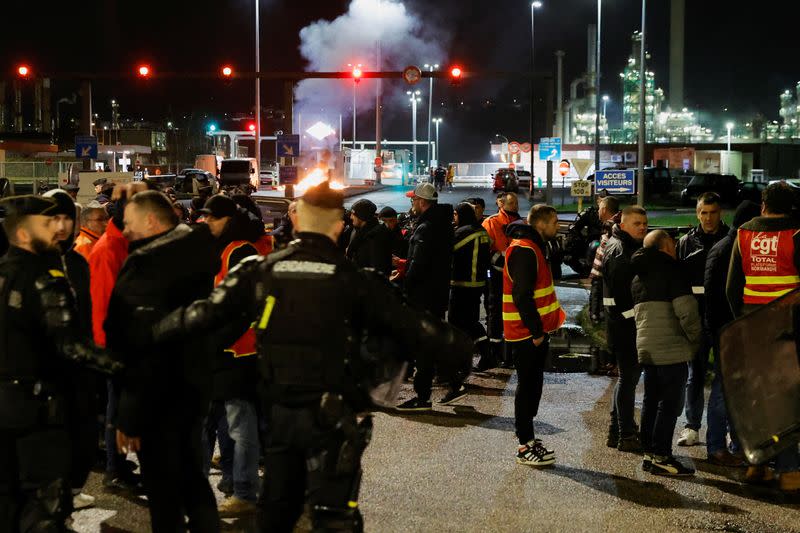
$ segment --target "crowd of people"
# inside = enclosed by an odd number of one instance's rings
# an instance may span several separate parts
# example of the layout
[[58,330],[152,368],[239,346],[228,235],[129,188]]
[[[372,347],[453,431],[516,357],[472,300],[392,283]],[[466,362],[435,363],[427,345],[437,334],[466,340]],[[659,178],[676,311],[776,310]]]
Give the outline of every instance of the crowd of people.
[[[3,530],[61,531],[71,509],[92,505],[93,497],[82,492],[101,439],[105,450],[105,489],[124,494],[147,494],[153,531],[219,531],[219,518],[257,515],[264,531],[291,531],[307,501],[316,528],[361,531],[358,497],[361,455],[370,438],[370,407],[395,400],[398,379],[412,379],[415,396],[393,407],[400,413],[431,412],[434,379],[447,386],[440,405],[450,405],[467,397],[466,376],[498,367],[516,369],[518,380],[514,401],[517,463],[537,467],[555,464],[557,453],[534,434],[551,336],[568,318],[555,293],[551,248],[559,229],[556,209],[538,204],[522,215],[515,193],[499,193],[496,214],[486,217],[482,198],[468,198],[454,206],[439,202],[438,186],[424,182],[408,193],[412,207],[407,215],[360,198],[345,212],[343,194],[321,183],[293,202],[279,226],[267,234],[257,207],[249,196],[204,193],[187,211],[166,192],[147,182],[110,188],[98,181],[96,198],[81,207],[66,189],[3,200],[8,251],[0,250],[1,333],[8,348],[0,357],[0,405],[31,406],[13,414],[0,410],[0,523]],[[730,228],[722,222],[719,196],[708,192],[697,200],[698,225],[677,241],[663,230],[648,231],[646,210],[606,195],[597,209],[603,230],[591,270],[590,319],[607,327],[606,363],[617,371],[607,443],[622,452],[643,454],[643,470],[656,475],[691,475],[693,470],[673,457],[674,426],[685,408],[687,422],[676,442],[681,446],[697,445],[705,406],[704,387],[710,360],[715,371],[706,416],[708,461],[728,468],[747,466],[725,406],[719,368],[719,330],[735,318],[800,286],[800,224],[791,215],[792,197],[783,184],[767,187],[761,206],[745,202],[737,210]],[[782,490],[800,490],[797,447],[782,452],[774,462]],[[750,465],[746,477],[753,482],[771,481],[774,471],[766,465]],[[207,479],[212,466],[222,471],[218,488],[227,497],[218,507]],[[32,470],[31,461],[66,449],[69,454]],[[635,413],[635,393],[643,374],[644,400],[638,425]],[[769,256],[769,269],[756,259]]]

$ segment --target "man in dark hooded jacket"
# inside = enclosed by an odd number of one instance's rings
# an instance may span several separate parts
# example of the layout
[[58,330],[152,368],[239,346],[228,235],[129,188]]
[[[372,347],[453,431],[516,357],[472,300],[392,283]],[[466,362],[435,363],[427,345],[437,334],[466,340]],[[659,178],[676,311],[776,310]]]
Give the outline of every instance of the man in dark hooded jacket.
[[[488,234],[479,223],[473,205],[463,202],[456,207],[455,216],[456,231],[454,237],[450,301],[448,311],[448,322],[470,334],[481,357],[475,370],[483,371],[496,366],[497,362],[492,356],[486,330],[480,321],[480,311],[481,297],[486,287],[488,271],[490,267],[490,240]],[[456,401],[451,398],[446,398],[445,401]]]
[[[408,194],[412,199],[412,209],[420,216],[409,244],[408,263],[405,280],[405,289],[410,304],[417,309],[426,311],[443,320],[448,304],[452,256],[453,229],[452,224],[452,206],[438,204],[438,194],[432,184],[424,183]],[[419,356],[416,361],[417,372],[414,381],[414,387],[417,397],[407,401],[397,407],[400,411],[428,411],[433,408],[430,400],[434,368],[431,359]]]
[[[704,282],[705,308],[705,325],[712,334],[713,354],[720,354],[719,344],[721,328],[735,319],[726,297],[726,286],[729,265],[738,228],[743,224],[760,215],[760,206],[754,202],[746,201],[738,206],[733,219],[733,226],[724,237],[711,248],[707,255]],[[744,465],[736,433],[729,419],[722,391],[722,379],[719,363],[720,358],[714,356],[714,375],[708,400],[706,445],[708,461],[719,466],[735,467]],[[730,449],[727,443],[727,433],[731,438]]]
[[[730,228],[720,219],[722,214],[720,197],[716,193],[710,192],[699,196],[696,207],[696,215],[700,223],[680,239],[677,246],[677,257],[684,270],[689,277],[693,293],[697,299],[701,316],[704,314],[705,300],[703,285],[706,267],[706,260],[709,250],[727,234]],[[705,378],[712,342],[710,332],[704,329],[702,341],[689,366],[689,376],[686,388],[686,425],[677,441],[678,445],[692,446],[698,443],[705,398],[704,394]]]
[[361,199],[352,204],[350,216],[353,229],[345,255],[360,268],[371,268],[388,277],[392,270],[392,235],[388,228],[379,222],[376,216],[377,206],[369,200]]
[[654,230],[645,237],[642,248],[632,255],[631,265],[635,273],[631,288],[634,306],[638,360],[644,371],[644,397],[641,418],[641,442],[644,453],[643,470],[658,475],[685,476],[694,474],[694,469],[683,464],[672,455],[672,439],[678,417],[682,409],[681,403],[688,373],[687,364],[697,349],[702,332],[702,325],[697,302],[692,296],[686,274],[676,259],[676,247],[672,238],[663,230]]
[[[221,492],[226,484],[231,495],[219,505],[220,518],[228,518],[255,513],[258,487],[258,469],[259,445],[256,403],[257,373],[255,334],[253,330],[249,330],[241,338],[215,355],[213,379],[213,404],[208,423],[216,425],[220,442],[222,478]],[[250,223],[249,212],[237,206],[233,199],[220,194],[211,197],[201,211],[212,234],[217,240],[217,250],[221,260],[221,268],[215,279],[215,286],[221,284],[228,272],[246,258],[260,254],[253,244],[259,237]],[[209,456],[213,450],[214,440],[209,438]],[[225,439],[232,439],[233,446],[226,445]],[[206,430],[213,437],[208,424]]]
[[[96,392],[99,388],[99,376],[89,369],[71,366],[67,370],[70,375],[70,383],[71,387],[67,396],[70,418],[68,426],[72,440],[72,466],[70,479],[74,495],[73,504],[76,510],[93,504],[94,497],[80,493],[96,460],[97,436],[98,430],[96,420],[98,409]],[[75,294],[78,313],[77,319],[81,335],[89,337],[92,333],[91,314],[90,279],[88,262],[74,248],[77,210],[73,200],[66,192],[60,189],[55,189],[43,195],[56,201],[57,207],[52,212],[56,229],[56,238],[61,252],[60,257],[54,258],[58,263],[57,268],[64,271]]]
[[211,362],[213,355],[208,348],[216,343],[196,339],[161,345],[156,349],[142,350],[140,332],[175,309],[209,295],[221,261],[215,256],[214,240],[207,226],[178,225],[178,219],[168,198],[160,192],[146,191],[132,196],[126,205],[124,214],[125,236],[130,241],[129,254],[119,274],[110,299],[105,326],[108,348],[129,365],[121,377],[121,389],[117,423],[117,445],[121,452],[138,452],[154,532],[182,531],[186,526],[186,516],[190,531],[217,532],[220,526],[214,495],[203,472],[203,452],[201,448],[201,426],[208,407],[211,388]]

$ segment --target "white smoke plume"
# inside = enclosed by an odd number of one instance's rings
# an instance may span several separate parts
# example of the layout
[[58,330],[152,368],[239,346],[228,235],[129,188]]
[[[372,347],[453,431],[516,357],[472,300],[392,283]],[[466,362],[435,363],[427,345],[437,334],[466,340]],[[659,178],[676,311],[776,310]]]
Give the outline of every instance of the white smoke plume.
[[[424,25],[421,17],[411,11],[401,2],[393,0],[353,0],[346,13],[331,21],[319,19],[301,30],[301,53],[308,63],[307,71],[350,71],[348,64],[362,64],[363,71],[400,70],[409,65],[421,66],[426,63],[442,63],[446,44],[443,30]],[[295,87],[295,113],[341,113],[347,117],[352,112],[353,82],[349,79],[326,79],[322,80],[304,80]],[[376,86],[375,80],[362,80],[357,87],[357,111],[359,115],[374,110]],[[385,107],[406,99],[405,91],[410,88],[399,77],[398,80],[383,80],[383,100]],[[381,42],[382,65],[377,65],[376,45]],[[424,88],[419,83],[415,88]]]

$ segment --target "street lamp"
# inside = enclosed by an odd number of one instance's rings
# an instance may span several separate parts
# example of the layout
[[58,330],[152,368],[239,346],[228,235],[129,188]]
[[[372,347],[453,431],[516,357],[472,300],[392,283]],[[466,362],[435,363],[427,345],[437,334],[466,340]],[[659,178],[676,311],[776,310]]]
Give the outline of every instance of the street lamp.
[[535,9],[541,8],[543,4],[541,1],[536,0],[531,3],[531,71],[532,75],[530,85],[530,129],[529,133],[530,139],[530,144],[534,143],[533,131],[534,125],[534,79],[533,75],[535,71],[534,67],[535,63],[534,42],[534,15]]
[[408,94],[412,105],[412,126],[413,148],[413,162],[412,171],[415,178],[417,177],[417,103],[421,101],[420,94],[422,93],[418,90],[414,91],[407,91],[407,96]]
[[[429,96],[428,117],[427,140],[427,154],[430,167],[432,159],[431,155],[431,134],[432,112],[433,90],[433,75],[429,79]],[[428,69],[430,73],[439,68],[439,64],[424,64],[424,68]]]
[[604,95],[602,96],[603,104],[603,113],[602,115],[605,120],[606,118],[606,110],[607,104],[610,99],[608,95]]
[[[600,132],[600,119],[599,110],[600,88],[600,75],[601,41],[601,14],[602,0],[597,0],[597,18],[596,41],[595,76],[595,95],[594,103],[595,125],[595,171],[600,170],[600,156],[599,152]],[[604,108],[605,109],[605,101]]]
[[441,159],[440,154],[441,151],[439,141],[439,126],[443,119],[438,117],[431,119],[435,125],[436,142],[435,147],[436,147],[435,151],[435,155],[434,159],[436,159],[438,165],[438,161]]
[[[260,148],[261,134],[261,120],[260,97],[260,63],[260,4],[259,0],[255,0],[255,69],[256,73],[255,84],[255,127],[254,131],[255,139],[255,154],[257,172],[256,176],[260,179],[261,165],[261,152]],[[287,187],[286,195],[290,194],[291,187]]]

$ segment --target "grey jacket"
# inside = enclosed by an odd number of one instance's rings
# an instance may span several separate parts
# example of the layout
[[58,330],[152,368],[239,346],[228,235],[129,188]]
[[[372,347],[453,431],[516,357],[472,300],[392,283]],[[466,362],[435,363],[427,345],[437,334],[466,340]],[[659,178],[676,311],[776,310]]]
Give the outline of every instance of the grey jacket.
[[702,332],[702,323],[696,298],[692,294],[691,286],[681,270],[679,263],[668,255],[653,248],[643,248],[633,255],[631,263],[636,274],[632,283],[632,291],[637,337],[637,348],[639,363],[647,365],[668,365],[691,361],[699,346]]

